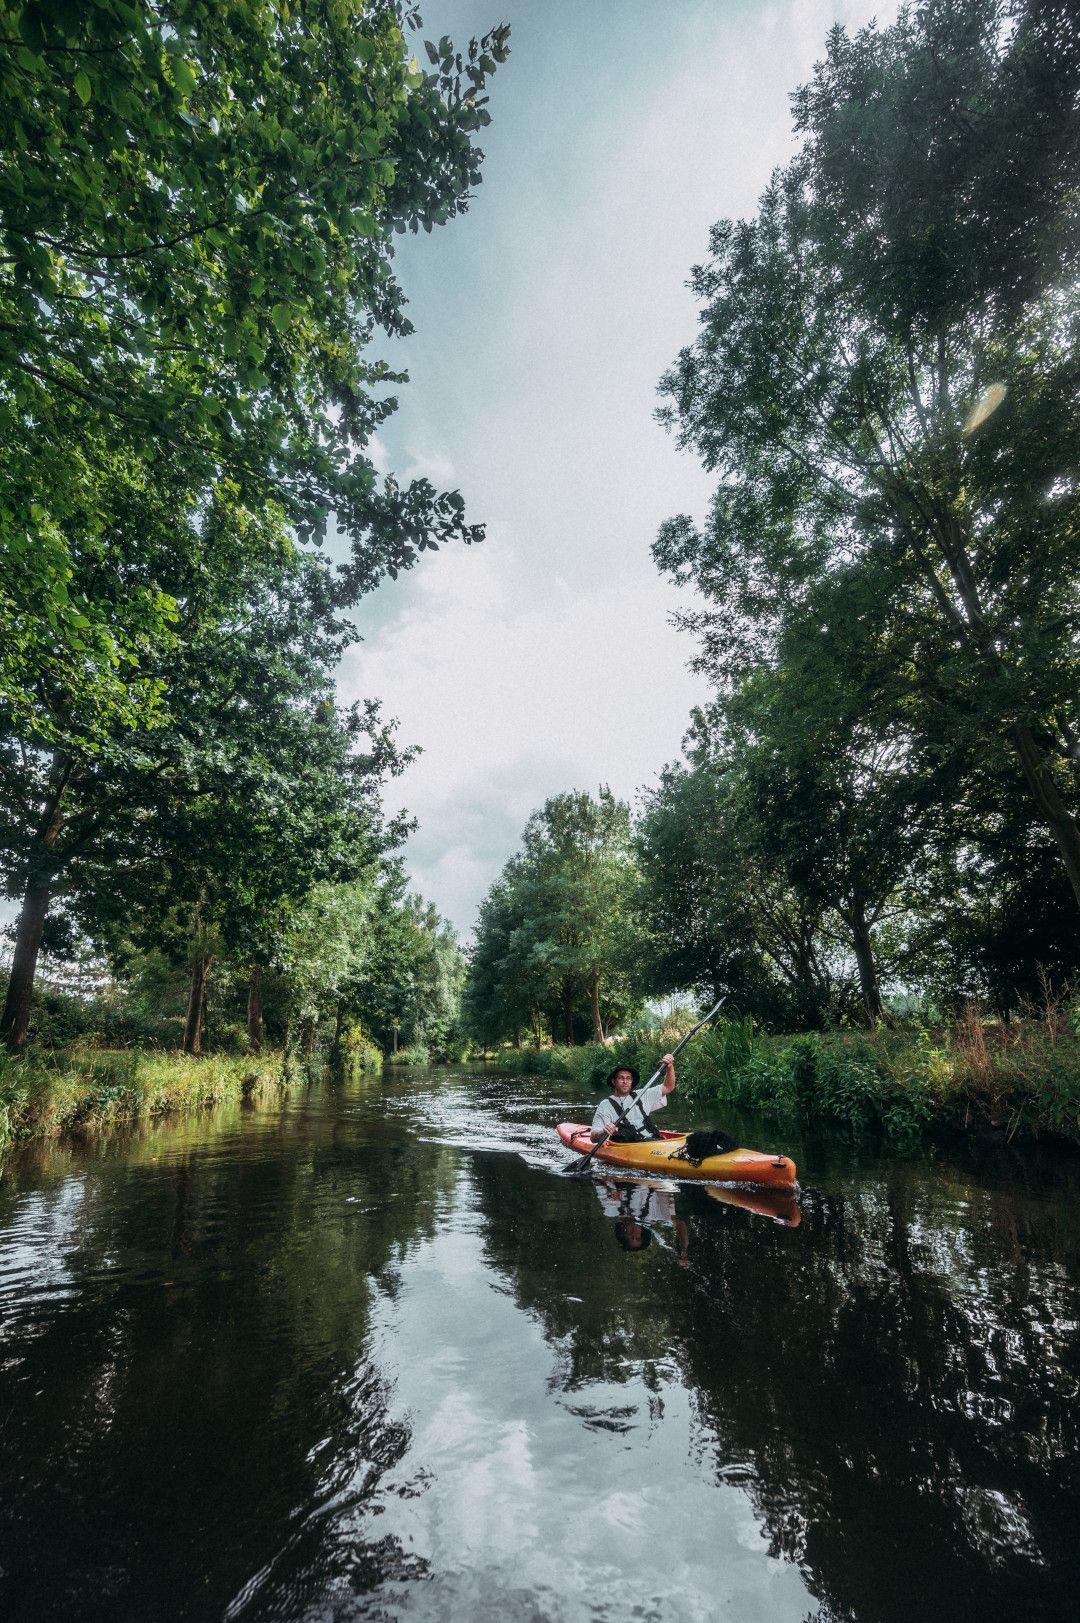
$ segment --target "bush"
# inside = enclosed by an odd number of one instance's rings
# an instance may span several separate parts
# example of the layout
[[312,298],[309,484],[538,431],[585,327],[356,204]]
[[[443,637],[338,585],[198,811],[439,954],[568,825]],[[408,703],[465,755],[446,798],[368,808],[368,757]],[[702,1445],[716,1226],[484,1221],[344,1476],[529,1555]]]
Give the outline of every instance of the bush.
[[383,1055],[381,1049],[363,1034],[359,1027],[349,1024],[341,1031],[334,1057],[335,1066],[339,1075],[345,1080],[351,1080],[362,1074],[380,1073],[383,1066]]
[[421,1043],[416,1043],[401,1048],[385,1056],[385,1064],[392,1066],[428,1066],[431,1062],[431,1054],[427,1046]]
[[196,1057],[175,1053],[77,1048],[67,1053],[33,1053],[17,1058],[0,1055],[0,1142],[58,1134],[75,1129],[92,1129],[180,1110],[193,1110],[282,1084],[281,1056],[274,1053],[239,1058],[223,1055]]
[[578,1075],[583,1049],[562,1045],[540,1048],[502,1049],[492,1059],[493,1068],[502,1073],[514,1075],[536,1075],[562,1077],[573,1077]]

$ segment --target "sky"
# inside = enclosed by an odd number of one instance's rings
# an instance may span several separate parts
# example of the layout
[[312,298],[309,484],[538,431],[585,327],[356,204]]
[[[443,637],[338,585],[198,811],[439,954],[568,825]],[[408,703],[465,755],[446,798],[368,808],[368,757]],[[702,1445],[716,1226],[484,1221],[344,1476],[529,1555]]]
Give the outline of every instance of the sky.
[[422,37],[463,40],[507,19],[512,53],[490,84],[492,125],[481,134],[485,175],[466,215],[427,236],[400,238],[397,265],[416,333],[391,351],[411,377],[372,451],[380,468],[462,490],[470,520],[488,526],[482,546],[445,548],[365,599],[356,616],[360,638],[338,672],[342,701],[377,696],[421,757],[388,789],[387,808],[407,807],[420,824],[404,851],[412,884],[469,939],[480,900],[518,844],[528,815],[554,793],[606,785],[632,803],[678,753],[691,708],[708,694],[687,668],[693,641],[668,623],[683,597],[656,570],[649,551],[662,520],[680,512],[702,515],[713,483],[654,421],[659,377],[696,333],[697,310],[685,283],[716,219],[750,215],[773,168],[793,152],[788,93],[809,76],[834,21],[855,28],[894,9],[850,0],[514,0],[426,0]]

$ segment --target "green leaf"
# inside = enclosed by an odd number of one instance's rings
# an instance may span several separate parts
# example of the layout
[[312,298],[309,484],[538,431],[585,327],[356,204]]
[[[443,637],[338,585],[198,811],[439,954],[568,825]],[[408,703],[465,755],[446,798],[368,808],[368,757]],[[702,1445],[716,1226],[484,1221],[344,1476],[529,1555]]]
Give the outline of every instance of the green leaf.
[[91,82],[85,70],[80,70],[76,75],[73,82],[73,87],[81,102],[85,105],[89,103],[92,92]]
[[272,307],[271,314],[271,320],[276,330],[280,332],[286,331],[292,323],[293,313],[289,305],[279,302]]
[[181,58],[173,61],[173,77],[178,90],[185,95],[193,94],[197,86],[196,76],[190,64],[185,60]]

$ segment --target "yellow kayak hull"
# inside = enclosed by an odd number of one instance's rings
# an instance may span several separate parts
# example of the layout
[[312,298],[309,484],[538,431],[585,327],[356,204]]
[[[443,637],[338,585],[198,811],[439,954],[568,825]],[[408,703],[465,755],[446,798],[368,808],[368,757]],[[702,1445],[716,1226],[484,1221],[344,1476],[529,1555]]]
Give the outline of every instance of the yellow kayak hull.
[[[717,1183],[746,1184],[775,1189],[792,1189],[797,1181],[796,1165],[789,1157],[742,1148],[706,1157],[698,1165],[679,1159],[679,1153],[686,1140],[686,1134],[666,1134],[662,1139],[629,1143],[608,1142],[596,1151],[595,1161],[643,1174],[685,1180],[697,1180]],[[560,1140],[582,1156],[594,1148],[587,1123],[559,1123],[557,1129]]]

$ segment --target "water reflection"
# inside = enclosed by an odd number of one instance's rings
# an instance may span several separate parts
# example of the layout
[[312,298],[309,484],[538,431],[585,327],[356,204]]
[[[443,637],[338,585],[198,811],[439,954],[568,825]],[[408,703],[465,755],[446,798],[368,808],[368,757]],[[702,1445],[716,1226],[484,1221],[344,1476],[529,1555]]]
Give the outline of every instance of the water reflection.
[[694,1186],[564,1178],[551,1124],[578,1109],[563,1086],[459,1077],[314,1092],[280,1111],[233,1110],[88,1146],[9,1159],[0,1191],[0,1609],[13,1618],[599,1617],[893,1620],[902,1617],[1018,1619],[1072,1611],[1078,1572],[1080,1225],[1075,1168],[1048,1158],[933,1160],[792,1144],[813,1185],[802,1200]]
[[612,1220],[612,1232],[617,1243],[626,1251],[642,1251],[652,1240],[654,1232],[665,1229],[672,1235],[676,1263],[685,1268],[688,1264],[689,1230],[676,1208],[675,1186],[666,1186],[654,1180],[619,1180],[600,1178],[594,1183],[604,1215]]

